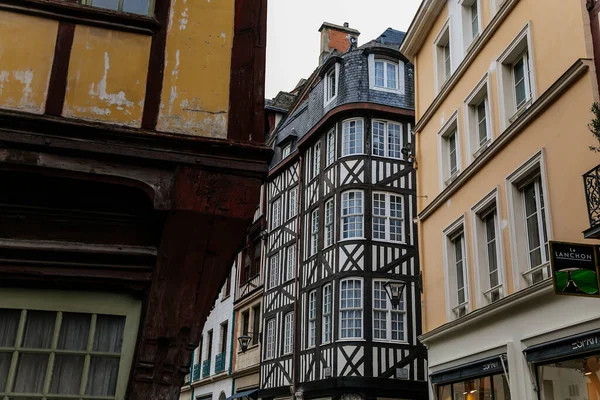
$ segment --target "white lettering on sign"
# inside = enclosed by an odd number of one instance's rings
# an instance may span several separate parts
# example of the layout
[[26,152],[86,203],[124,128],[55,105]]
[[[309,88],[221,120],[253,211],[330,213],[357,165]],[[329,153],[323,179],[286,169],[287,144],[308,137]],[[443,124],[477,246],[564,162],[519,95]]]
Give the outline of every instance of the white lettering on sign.
[[572,343],[572,349],[575,350],[591,346],[596,345],[600,342],[597,336],[593,336],[591,337],[585,338],[580,340],[576,340],[576,341]]
[[557,251],[556,250],[555,255],[557,259],[579,260],[586,261],[592,261],[593,257],[591,254],[583,254],[579,253],[574,249],[570,249],[570,252],[563,252]]
[[499,363],[497,362],[492,362],[483,365],[483,371],[487,371],[491,369],[494,369],[499,367]]

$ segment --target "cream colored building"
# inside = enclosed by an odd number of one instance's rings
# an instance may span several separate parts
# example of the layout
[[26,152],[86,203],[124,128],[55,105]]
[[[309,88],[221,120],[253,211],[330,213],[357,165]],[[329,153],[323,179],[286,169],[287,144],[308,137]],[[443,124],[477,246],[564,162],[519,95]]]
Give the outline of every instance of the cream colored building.
[[599,362],[600,299],[554,295],[550,274],[548,241],[598,244],[596,240],[585,239],[582,232],[590,228],[583,174],[599,165],[600,157],[587,149],[596,143],[587,126],[593,116],[589,109],[598,98],[590,20],[584,0],[424,0],[399,50],[415,64],[416,116],[415,134],[421,265],[423,272],[423,342],[428,348],[432,399],[552,400],[600,398]]

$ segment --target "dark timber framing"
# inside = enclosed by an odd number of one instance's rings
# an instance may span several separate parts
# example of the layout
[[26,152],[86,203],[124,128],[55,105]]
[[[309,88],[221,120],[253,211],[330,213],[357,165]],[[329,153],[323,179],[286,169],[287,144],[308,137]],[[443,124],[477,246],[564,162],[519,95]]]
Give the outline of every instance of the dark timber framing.
[[53,63],[50,78],[46,103],[45,113],[50,115],[59,116],[62,114],[66,91],[69,65],[71,53],[75,32],[75,24],[70,22],[63,22],[61,21],[58,26],[57,36]]

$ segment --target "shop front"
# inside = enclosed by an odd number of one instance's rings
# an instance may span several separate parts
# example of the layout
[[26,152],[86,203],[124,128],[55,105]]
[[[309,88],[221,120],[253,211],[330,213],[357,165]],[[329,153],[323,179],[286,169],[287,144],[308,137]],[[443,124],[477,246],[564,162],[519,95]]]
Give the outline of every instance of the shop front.
[[525,356],[535,376],[540,400],[561,400],[565,399],[580,400],[600,400],[600,330],[595,330],[525,348]]
[[431,381],[438,400],[510,400],[510,391],[507,378],[508,374],[507,368],[506,355],[505,354],[488,358],[435,373],[430,376]]

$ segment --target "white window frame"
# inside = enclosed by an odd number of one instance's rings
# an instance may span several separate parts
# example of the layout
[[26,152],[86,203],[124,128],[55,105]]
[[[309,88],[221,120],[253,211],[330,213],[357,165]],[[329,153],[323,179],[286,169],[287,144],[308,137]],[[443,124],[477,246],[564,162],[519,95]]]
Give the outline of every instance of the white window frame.
[[335,201],[333,197],[325,201],[324,210],[324,248],[327,248],[335,243]]
[[[535,59],[533,49],[530,23],[528,22],[525,26],[502,53],[497,60],[498,100],[500,115],[500,126],[502,132],[528,109],[537,98],[535,66]],[[525,75],[525,82],[526,90],[529,86],[529,93],[526,92],[527,100],[517,110],[513,67],[523,56],[527,52],[529,73]]]
[[329,283],[323,286],[322,293],[322,344],[331,343],[333,340],[333,284]]
[[[473,44],[480,35],[483,29],[482,24],[482,17],[481,13],[482,9],[482,5],[480,0],[458,0],[461,7],[461,21],[463,42],[465,50],[465,54],[468,52]],[[476,33],[474,32],[473,25],[474,27],[473,8],[474,4],[477,9]]]
[[[444,276],[446,289],[446,311],[448,320],[454,320],[467,314],[470,309],[469,270],[467,238],[467,232],[465,228],[465,216],[461,215],[458,219],[442,231],[443,240],[442,242],[444,246],[443,257],[445,272]],[[458,293],[458,288],[457,265],[455,254],[456,249],[455,247],[456,239],[462,236],[462,268],[465,293],[465,302],[459,304]]]
[[[478,305],[483,306],[491,303],[505,296],[506,295],[505,282],[505,272],[503,239],[500,226],[502,219],[499,197],[499,188],[496,187],[479,201],[471,208],[472,234],[474,242],[475,269],[475,290],[477,294],[476,299]],[[492,213],[495,225],[494,230],[495,236],[496,260],[498,280],[498,284],[492,288],[490,280],[488,242],[486,220]]]
[[308,347],[311,348],[316,346],[316,333],[317,303],[317,294],[316,290],[309,291],[308,298]]
[[[543,192],[544,204],[544,217],[546,224],[546,230],[548,242],[554,239],[551,216],[551,200],[549,194],[544,150],[541,149],[506,178],[506,186],[508,202],[509,227],[510,237],[511,257],[514,287],[516,291],[538,282],[540,273],[544,280],[550,278],[551,274],[548,261],[538,266],[530,267],[527,230],[525,214],[524,196],[522,190],[527,184],[539,177],[541,184],[540,188]],[[538,226],[542,229],[541,218],[538,218]]]
[[[345,120],[342,123],[342,157],[356,155],[364,155],[364,120],[361,118],[355,118],[351,119]],[[359,144],[355,147],[350,148],[350,137],[351,133],[345,129],[348,127],[350,130],[350,124],[354,122],[355,124],[355,132],[356,137],[355,143]],[[360,126],[360,133],[357,131]]]
[[279,198],[278,198],[272,202],[271,209],[271,228],[272,230],[278,228],[281,224],[281,204],[282,200],[280,196]]
[[[464,112],[466,116],[467,146],[467,153],[469,158],[468,162],[472,162],[476,158],[480,156],[491,143],[493,139],[492,107],[490,101],[490,86],[488,73],[486,73],[467,97],[464,102]],[[482,142],[480,139],[478,106],[484,102],[486,123],[486,140]]]
[[298,185],[295,186],[289,190],[288,195],[288,220],[297,216],[298,208]]
[[[339,77],[340,65],[341,64],[337,63],[324,75],[323,79],[324,85],[323,89],[324,97],[324,106],[328,105],[335,99],[336,99],[339,92]],[[332,77],[335,81],[333,86],[336,93],[332,94],[331,91],[331,81]]]
[[[341,213],[341,234],[340,241],[347,240],[351,240],[364,239],[364,216],[365,200],[364,191],[360,190],[349,190],[341,193],[341,200],[342,204]],[[344,205],[346,201],[345,196],[352,194],[360,194],[360,213],[352,213],[346,212],[346,209]],[[358,230],[346,231],[345,218],[358,218],[356,223],[360,223],[360,231]],[[357,232],[356,236],[351,236],[345,237],[346,232],[356,232]],[[356,195],[354,201],[356,202],[358,198]]]
[[276,253],[270,257],[269,262],[269,290],[275,288],[279,283],[279,253]]
[[[373,334],[373,341],[400,343],[407,343],[407,316],[406,289],[403,293],[401,301],[397,308],[392,307],[391,301],[387,295],[384,285],[387,280],[378,279],[374,279],[372,288],[373,292],[372,300],[373,298]],[[376,338],[375,318],[377,312],[385,313],[385,337],[381,338]],[[402,339],[393,339],[392,320],[392,315],[401,315],[403,327],[402,331]],[[376,298],[378,285],[380,285],[379,294],[381,300],[385,303],[383,308]]]
[[297,245],[293,244],[292,245],[287,247],[286,254],[287,260],[286,277],[286,281],[290,281],[290,280],[294,279],[295,275],[296,263],[296,246]]
[[[449,79],[453,73],[452,53],[454,45],[451,33],[450,18],[448,18],[434,40],[434,64],[435,68],[434,81],[437,94]],[[449,59],[447,56],[445,48],[448,48]],[[447,72],[447,63],[449,63],[449,75]]]
[[[405,243],[406,234],[404,224],[404,214],[406,211],[404,207],[404,196],[399,193],[381,192],[377,191],[372,193],[372,237],[374,241],[382,241],[400,243]],[[400,221],[400,226],[401,230],[400,235],[400,239],[392,239],[391,234],[391,220],[396,220]],[[400,217],[391,217],[391,202],[393,196],[400,200]],[[384,237],[375,237],[376,229],[376,218],[384,219],[384,232],[383,230]],[[384,201],[384,209],[383,207],[384,214],[380,214],[376,212],[376,197],[378,197],[383,195]]]
[[318,239],[319,241],[319,208],[315,208],[311,213],[311,228],[310,251],[310,256],[317,254],[319,246]]
[[283,322],[283,330],[284,334],[283,341],[283,355],[287,355],[292,354],[293,348],[293,329],[294,325],[293,323],[294,315],[292,311],[284,315]]
[[[375,90],[399,94],[405,94],[405,84],[404,80],[405,72],[405,63],[401,59],[396,60],[389,58],[381,57],[374,54],[369,54],[368,58],[369,76],[369,85],[370,89]],[[387,87],[387,64],[393,64],[396,68],[396,84],[395,88],[391,88]],[[384,62],[384,86],[376,86],[375,69],[376,62]]]
[[[456,110],[446,122],[438,133],[438,169],[440,190],[442,190],[456,179],[461,172],[462,167],[461,162],[461,133],[459,128],[460,126],[458,115],[458,110]],[[455,135],[456,157],[456,171],[451,174],[450,145],[449,139],[453,134]]]
[[321,147],[320,142],[318,142],[313,146],[312,153],[313,153],[312,160],[312,174],[311,178],[313,179],[319,176],[321,165]]
[[288,157],[291,153],[291,144],[287,144],[287,145],[283,147],[282,152],[282,159],[284,159]]
[[336,156],[336,126],[327,133],[326,138],[326,168],[330,166],[335,162]]
[[[378,119],[373,119],[371,125],[371,152],[373,156],[397,159],[402,159],[402,155],[401,151],[404,145],[403,140],[404,129],[403,124],[398,122]],[[390,148],[391,143],[390,142],[390,125],[399,126],[399,140],[397,154],[397,156],[391,155]],[[383,124],[383,154],[375,154],[375,124]]]
[[[121,399],[125,397],[126,392],[133,361],[142,310],[142,302],[130,296],[119,294],[104,292],[64,291],[47,289],[41,290],[36,289],[8,288],[0,288],[0,308],[23,310],[30,310],[69,313],[78,313],[123,316],[125,320],[117,380],[115,390],[114,399]],[[16,356],[12,353],[12,370],[16,371]],[[8,392],[10,397],[21,396],[24,393],[14,393]],[[17,352],[22,353],[32,353],[18,347]],[[40,399],[44,396],[39,394]],[[90,396],[84,395],[85,399]]]
[[266,323],[265,346],[265,359],[271,359],[275,358],[276,350],[276,319],[271,317]]
[[[340,323],[339,330],[339,336],[340,340],[350,340],[363,339],[364,331],[364,283],[362,278],[354,277],[349,277],[341,280],[340,279],[339,300]],[[342,303],[344,291],[343,287],[345,282],[352,281],[360,283],[360,307],[353,306],[351,307],[343,307]],[[345,336],[343,327],[344,321],[344,312],[359,312],[360,330],[360,335],[350,336],[347,332]],[[356,330],[357,328],[353,326],[352,331]],[[353,317],[347,319],[358,320]],[[352,290],[356,290],[354,287]],[[352,299],[355,300],[354,296]]]

